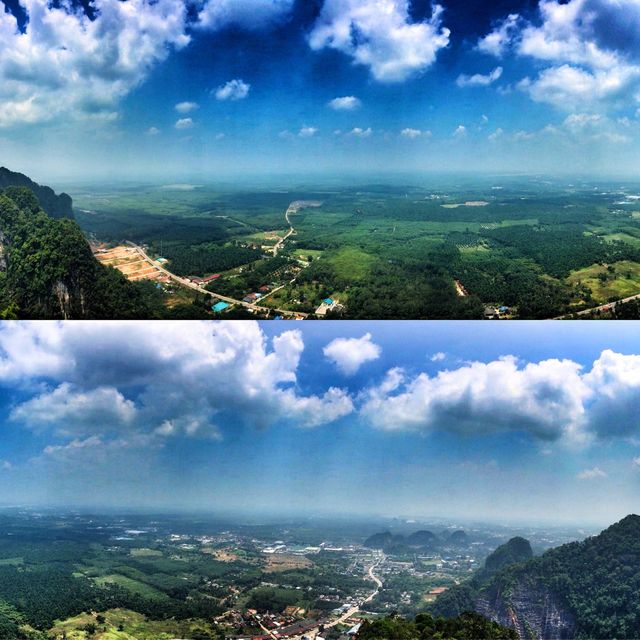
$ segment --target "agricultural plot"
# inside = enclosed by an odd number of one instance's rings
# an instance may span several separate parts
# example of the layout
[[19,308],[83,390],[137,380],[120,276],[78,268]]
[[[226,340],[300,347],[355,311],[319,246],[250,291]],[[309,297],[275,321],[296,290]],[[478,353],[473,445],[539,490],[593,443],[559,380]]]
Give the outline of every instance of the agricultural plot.
[[628,261],[622,261],[608,265],[597,264],[572,272],[568,279],[569,283],[588,287],[594,300],[600,304],[634,295],[640,292],[640,264]]

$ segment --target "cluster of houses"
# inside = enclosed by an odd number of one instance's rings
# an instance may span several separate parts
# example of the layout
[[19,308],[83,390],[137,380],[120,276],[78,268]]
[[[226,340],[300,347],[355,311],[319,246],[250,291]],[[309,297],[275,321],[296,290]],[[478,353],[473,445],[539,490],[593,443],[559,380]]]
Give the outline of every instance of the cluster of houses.
[[500,307],[487,306],[484,310],[484,319],[502,319],[506,318],[512,314],[512,309],[507,306],[498,306]]

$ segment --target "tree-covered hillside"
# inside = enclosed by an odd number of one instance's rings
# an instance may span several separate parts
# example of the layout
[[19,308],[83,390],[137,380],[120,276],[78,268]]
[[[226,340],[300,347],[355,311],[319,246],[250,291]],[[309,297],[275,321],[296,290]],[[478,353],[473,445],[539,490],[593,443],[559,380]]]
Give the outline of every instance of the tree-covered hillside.
[[[432,609],[436,615],[454,616],[465,610],[478,611],[509,626],[516,626],[522,638],[574,638],[578,640],[620,639],[631,640],[640,638],[640,522],[640,516],[630,515],[597,536],[549,550],[539,557],[513,563],[514,556],[505,551],[499,554],[508,563],[494,573],[485,569],[480,571],[469,581],[451,589],[437,600]],[[526,546],[523,541],[517,544],[526,556]]]
[[41,208],[50,216],[54,218],[73,218],[72,203],[71,197],[65,193],[58,194],[57,196],[51,187],[39,185],[28,177],[20,173],[14,172],[4,167],[0,167],[0,189],[6,189],[10,187],[22,187],[27,189],[34,194]]
[[78,319],[83,318],[153,318],[162,315],[163,307],[160,295],[150,283],[131,283],[116,270],[102,266],[94,258],[87,242],[76,222],[68,218],[52,218],[43,211],[35,194],[25,187],[10,187],[0,192],[0,317],[33,319],[46,318]]

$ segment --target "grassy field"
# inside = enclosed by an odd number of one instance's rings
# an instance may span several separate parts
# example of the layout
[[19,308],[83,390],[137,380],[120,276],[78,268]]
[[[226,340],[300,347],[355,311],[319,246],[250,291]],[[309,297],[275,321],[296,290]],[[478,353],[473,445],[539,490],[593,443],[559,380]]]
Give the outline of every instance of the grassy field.
[[132,592],[147,598],[162,600],[169,599],[166,594],[143,582],[120,574],[112,574],[95,578],[96,584],[108,584],[106,583],[116,584],[125,588]]
[[640,292],[640,264],[628,261],[622,261],[609,266],[595,265],[572,272],[568,279],[569,284],[581,283],[591,289],[593,297],[597,302],[602,303],[631,296]]
[[356,281],[361,280],[367,276],[371,267],[375,260],[373,256],[355,247],[346,247],[327,257],[335,270],[337,277]]
[[[114,609],[101,614],[105,619],[104,623],[99,623],[96,614],[86,613],[58,622],[49,632],[49,637],[53,640],[58,640],[63,637],[67,640],[85,640],[89,638],[96,640],[171,640],[184,637],[190,637],[198,630],[209,632],[213,631],[212,625],[203,620],[194,620],[178,621],[174,620],[158,621],[147,620],[143,615],[126,609]],[[84,628],[91,624],[96,625],[97,631],[91,636]]]
[[146,548],[135,548],[130,550],[130,555],[133,557],[162,557],[163,553],[159,550],[157,550]]

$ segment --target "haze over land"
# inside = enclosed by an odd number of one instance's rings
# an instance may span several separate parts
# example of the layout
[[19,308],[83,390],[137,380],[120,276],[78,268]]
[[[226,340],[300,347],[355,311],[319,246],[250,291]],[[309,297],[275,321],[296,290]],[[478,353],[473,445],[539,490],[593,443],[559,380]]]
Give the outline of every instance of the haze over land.
[[432,323],[427,331],[418,324],[374,323],[302,323],[294,331],[274,323],[204,323],[191,325],[95,323],[7,324],[0,329],[0,395],[3,435],[0,501],[18,503],[206,510],[370,514],[561,522],[612,522],[632,511],[637,503],[639,468],[637,408],[640,396],[640,361],[634,325],[590,324]]
[[5,11],[0,11],[0,97],[4,106],[0,119],[0,157],[3,163],[43,181],[88,178],[194,180],[194,176],[244,178],[247,174],[416,172],[449,170],[531,172],[546,171],[632,174],[638,170],[638,87],[640,82],[638,8],[634,0],[502,1],[485,3],[451,0],[433,4],[424,0],[236,0],[208,0],[191,4],[178,0],[98,0],[87,3],[3,0]]

